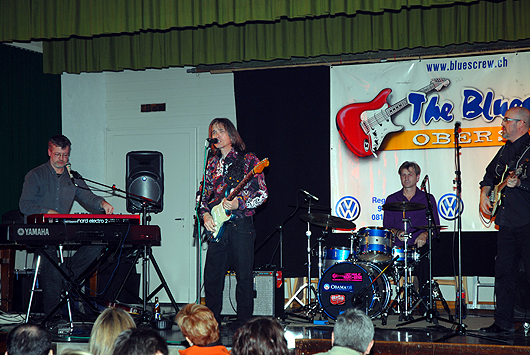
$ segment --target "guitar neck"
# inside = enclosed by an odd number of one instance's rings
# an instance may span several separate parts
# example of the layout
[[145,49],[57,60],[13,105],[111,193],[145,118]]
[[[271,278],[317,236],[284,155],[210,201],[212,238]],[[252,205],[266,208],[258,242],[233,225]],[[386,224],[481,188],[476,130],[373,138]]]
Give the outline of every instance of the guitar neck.
[[232,201],[242,189],[252,178],[255,174],[253,169],[252,171],[248,173],[245,177],[231,192],[227,197],[228,202],[229,201]]
[[[386,115],[391,116],[408,106],[410,105],[407,98],[406,97],[392,105],[388,107],[385,111]],[[432,83],[418,90],[418,92],[422,92],[422,93],[426,94],[433,90],[436,86]]]

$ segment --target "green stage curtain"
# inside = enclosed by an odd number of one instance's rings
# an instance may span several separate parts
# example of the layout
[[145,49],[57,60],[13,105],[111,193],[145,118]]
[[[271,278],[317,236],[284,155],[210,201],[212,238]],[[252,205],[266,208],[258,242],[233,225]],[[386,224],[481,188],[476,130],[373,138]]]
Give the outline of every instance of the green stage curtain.
[[218,25],[196,28],[175,29],[164,31],[145,31],[117,36],[99,36],[87,39],[82,38],[44,42],[44,71],[48,73],[73,73],[131,69],[160,68],[175,66],[192,66],[214,64],[224,64],[254,60],[267,61],[278,59],[289,59],[295,57],[306,58],[324,55],[351,54],[382,50],[395,50],[472,43],[488,43],[500,40],[511,41],[530,38],[530,26],[524,15],[530,13],[530,1],[509,0],[500,2],[481,1],[469,4],[424,8],[420,7],[406,8],[399,11],[386,11],[375,14],[365,13],[298,19],[282,19],[272,22],[259,22],[242,25]]
[[[135,33],[139,31],[156,30],[166,30],[174,28],[199,27],[213,25],[240,24],[259,21],[276,21],[283,18],[296,19],[310,18],[340,14],[354,15],[358,13],[380,13],[384,11],[399,11],[407,8],[451,5],[458,1],[450,0],[295,0],[111,0],[14,0],[0,2],[0,41],[27,41],[31,40],[68,38],[72,36],[89,37],[106,34]],[[476,2],[476,0],[461,0],[457,3]]]
[[0,208],[0,216],[4,213],[18,208],[18,203],[25,175],[31,169],[47,161],[47,142],[50,137],[61,132],[61,79],[59,75],[42,74],[42,54],[24,50],[0,43],[0,152],[0,164],[3,168],[3,175],[0,186],[1,203]]

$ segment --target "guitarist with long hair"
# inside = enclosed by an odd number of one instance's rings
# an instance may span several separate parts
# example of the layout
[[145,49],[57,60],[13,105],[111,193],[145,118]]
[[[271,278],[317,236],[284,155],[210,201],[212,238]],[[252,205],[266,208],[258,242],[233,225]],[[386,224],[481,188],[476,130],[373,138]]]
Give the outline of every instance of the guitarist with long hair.
[[[199,214],[207,231],[211,236],[206,258],[204,274],[205,304],[212,312],[220,325],[225,274],[233,266],[236,275],[237,320],[231,328],[237,328],[252,317],[253,307],[253,274],[255,231],[253,221],[254,210],[266,201],[268,194],[263,172],[255,173],[254,169],[260,162],[254,154],[245,152],[245,144],[231,121],[226,118],[216,118],[209,124],[209,137],[214,139],[212,150],[213,156],[208,160],[204,180],[203,192],[201,196]],[[230,190],[237,192],[235,196]]]
[[[489,327],[480,329],[484,332],[497,334],[504,333],[510,333],[514,331],[514,308],[517,285],[517,275],[522,261],[526,271],[526,280],[530,283],[530,179],[525,179],[524,162],[530,158],[530,137],[529,133],[530,119],[530,111],[523,107],[514,107],[506,111],[502,120],[502,135],[507,141],[499,150],[487,167],[483,180],[481,181],[480,210],[484,215],[491,216],[494,205],[492,201],[498,198],[489,193],[494,191],[497,183],[504,180],[505,187],[501,191],[501,204],[496,208],[495,223],[498,227],[497,246],[497,254],[495,262],[495,283],[496,301],[495,322]],[[530,295],[524,295],[527,299]]]

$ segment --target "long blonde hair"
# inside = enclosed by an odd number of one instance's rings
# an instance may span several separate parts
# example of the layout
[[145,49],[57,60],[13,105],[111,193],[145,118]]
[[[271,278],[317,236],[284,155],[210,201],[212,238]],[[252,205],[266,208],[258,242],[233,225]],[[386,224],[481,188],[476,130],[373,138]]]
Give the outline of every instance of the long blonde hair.
[[112,307],[104,310],[97,318],[92,329],[89,342],[89,352],[93,355],[111,355],[113,351],[113,346],[116,339],[121,332],[132,328],[136,328],[136,324],[130,314],[119,308],[112,308]]

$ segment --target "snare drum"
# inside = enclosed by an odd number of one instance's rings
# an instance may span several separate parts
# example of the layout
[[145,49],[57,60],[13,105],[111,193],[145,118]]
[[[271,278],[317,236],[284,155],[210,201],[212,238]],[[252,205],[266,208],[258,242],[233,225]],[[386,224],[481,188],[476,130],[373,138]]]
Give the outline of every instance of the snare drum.
[[[404,266],[405,260],[405,256],[404,248],[395,246],[392,249],[392,259],[398,256],[398,258],[395,262],[396,265],[400,266]],[[410,247],[407,251],[407,264],[411,264],[420,260],[420,254],[419,249],[413,248],[415,247]]]
[[358,234],[360,239],[359,242],[359,252],[358,258],[362,260],[373,262],[385,262],[390,260],[392,251],[391,244],[391,238],[392,234],[390,230],[380,227],[367,227],[360,229]]
[[355,260],[355,251],[352,256],[350,248],[344,247],[332,247],[330,248],[326,248],[324,252],[324,270],[325,270],[334,265],[341,262],[349,261]]

